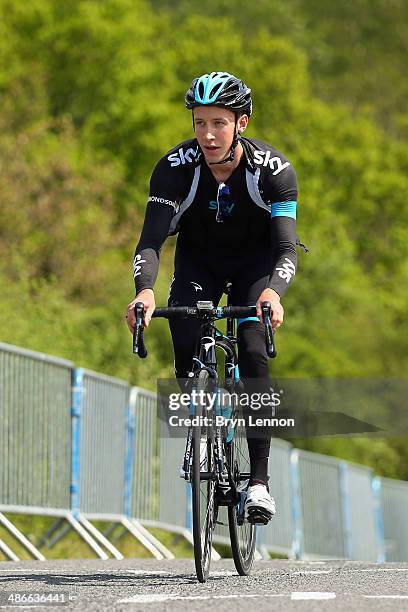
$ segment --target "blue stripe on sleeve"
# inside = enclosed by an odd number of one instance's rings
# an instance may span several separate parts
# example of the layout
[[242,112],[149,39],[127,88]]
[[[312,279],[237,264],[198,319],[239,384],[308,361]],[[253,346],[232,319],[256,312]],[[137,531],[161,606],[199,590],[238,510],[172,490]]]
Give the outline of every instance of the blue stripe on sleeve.
[[292,218],[296,220],[296,215],[297,201],[288,201],[286,202],[278,202],[272,203],[271,214],[272,217],[276,217],[283,216]]
[[237,326],[238,326],[244,322],[247,321],[254,321],[259,322],[259,318],[257,317],[247,317],[245,318],[238,318],[237,321]]

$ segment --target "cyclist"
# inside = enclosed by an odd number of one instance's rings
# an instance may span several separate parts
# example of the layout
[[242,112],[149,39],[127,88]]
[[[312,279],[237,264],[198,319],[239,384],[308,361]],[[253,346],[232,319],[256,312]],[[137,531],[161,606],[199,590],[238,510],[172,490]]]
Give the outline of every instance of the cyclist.
[[[248,381],[247,389],[267,392],[271,390],[260,305],[262,301],[270,301],[272,308],[272,325],[274,332],[282,324],[284,315],[281,298],[296,273],[296,226],[297,180],[293,167],[284,155],[267,143],[242,136],[252,113],[251,91],[242,80],[226,72],[213,72],[194,79],[185,96],[185,107],[191,111],[195,138],[180,143],[160,159],[151,175],[149,196],[142,232],[135,253],[133,267],[136,295],[127,308],[127,324],[132,333],[135,325],[134,304],[142,301],[145,308],[145,325],[148,326],[155,307],[154,286],[158,271],[160,250],[166,237],[178,233],[173,278],[171,282],[168,305],[195,305],[198,300],[211,300],[216,306],[222,295],[226,280],[232,281],[231,304],[244,306],[256,304],[258,317],[238,320],[238,358],[240,373],[244,381]],[[246,514],[259,510],[269,520],[275,512],[275,503],[268,489],[268,461],[272,431],[270,427],[260,426],[254,436],[246,427],[251,472],[246,501]],[[186,378],[190,369],[200,326],[199,320],[171,320],[170,325],[175,357],[175,371],[177,378]]]

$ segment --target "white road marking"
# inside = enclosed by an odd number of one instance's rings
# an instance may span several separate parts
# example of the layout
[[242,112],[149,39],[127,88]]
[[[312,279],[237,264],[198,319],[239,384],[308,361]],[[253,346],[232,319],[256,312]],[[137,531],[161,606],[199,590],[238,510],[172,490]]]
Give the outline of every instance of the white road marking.
[[129,569],[125,571],[136,575],[150,575],[148,576],[157,575],[170,575],[170,572],[162,570],[129,570]]
[[374,598],[389,599],[408,599],[408,595],[364,595],[365,598]]
[[325,600],[332,599],[336,598],[336,594],[332,592],[291,592],[291,600]]
[[323,565],[327,562],[323,561],[311,561],[306,563],[308,563],[308,565]]
[[[21,572],[30,573],[34,575],[40,573],[50,573],[53,571],[49,569],[48,570],[44,569],[34,569],[36,570],[30,569],[15,569],[9,568],[11,569],[0,569],[0,572],[11,573]],[[59,574],[63,572],[57,572]],[[54,572],[52,573],[57,573],[55,572]]]
[[141,594],[128,598],[119,600],[116,602],[117,604],[122,603],[151,603],[162,602],[176,598],[174,596],[163,594]]
[[145,594],[140,594],[129,598],[118,600],[115,604],[126,603],[155,603],[167,601],[182,600],[200,600],[223,599],[259,598],[289,597],[287,594],[241,594],[219,595],[190,596],[186,596],[173,594],[153,594],[149,595]]
[[210,572],[210,577],[214,576],[218,577],[223,576],[229,576],[236,575],[237,577],[237,573],[229,570],[219,570],[221,571]]
[[292,572],[291,576],[300,575],[313,575],[328,574],[332,572],[334,570],[330,569],[327,569],[329,570],[301,570],[296,572]]
[[215,599],[239,598],[267,598],[284,597],[288,597],[288,594],[239,594],[235,595],[217,595],[209,596],[210,598]]
[[367,569],[351,569],[350,571],[372,572],[377,572],[381,571],[385,572],[389,571],[390,572],[394,571],[399,572],[397,571],[407,572],[408,568],[371,568]]

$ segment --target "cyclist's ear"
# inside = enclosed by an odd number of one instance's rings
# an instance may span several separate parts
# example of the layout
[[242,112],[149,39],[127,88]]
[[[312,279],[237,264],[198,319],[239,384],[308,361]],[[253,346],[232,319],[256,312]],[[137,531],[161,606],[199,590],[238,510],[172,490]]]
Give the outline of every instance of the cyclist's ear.
[[238,129],[239,133],[243,133],[245,130],[248,124],[249,119],[247,115],[245,114],[244,114],[240,116],[238,120]]

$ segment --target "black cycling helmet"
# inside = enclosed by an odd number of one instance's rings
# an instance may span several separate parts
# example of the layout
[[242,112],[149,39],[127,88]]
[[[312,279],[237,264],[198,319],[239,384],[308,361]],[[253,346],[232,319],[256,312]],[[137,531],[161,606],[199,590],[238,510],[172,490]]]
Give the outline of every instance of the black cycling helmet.
[[187,109],[192,109],[195,107],[203,105],[209,105],[227,108],[239,114],[247,114],[249,118],[252,113],[252,106],[251,89],[246,86],[244,82],[228,72],[213,72],[209,74],[205,74],[193,80],[191,85],[185,96],[185,105]]

